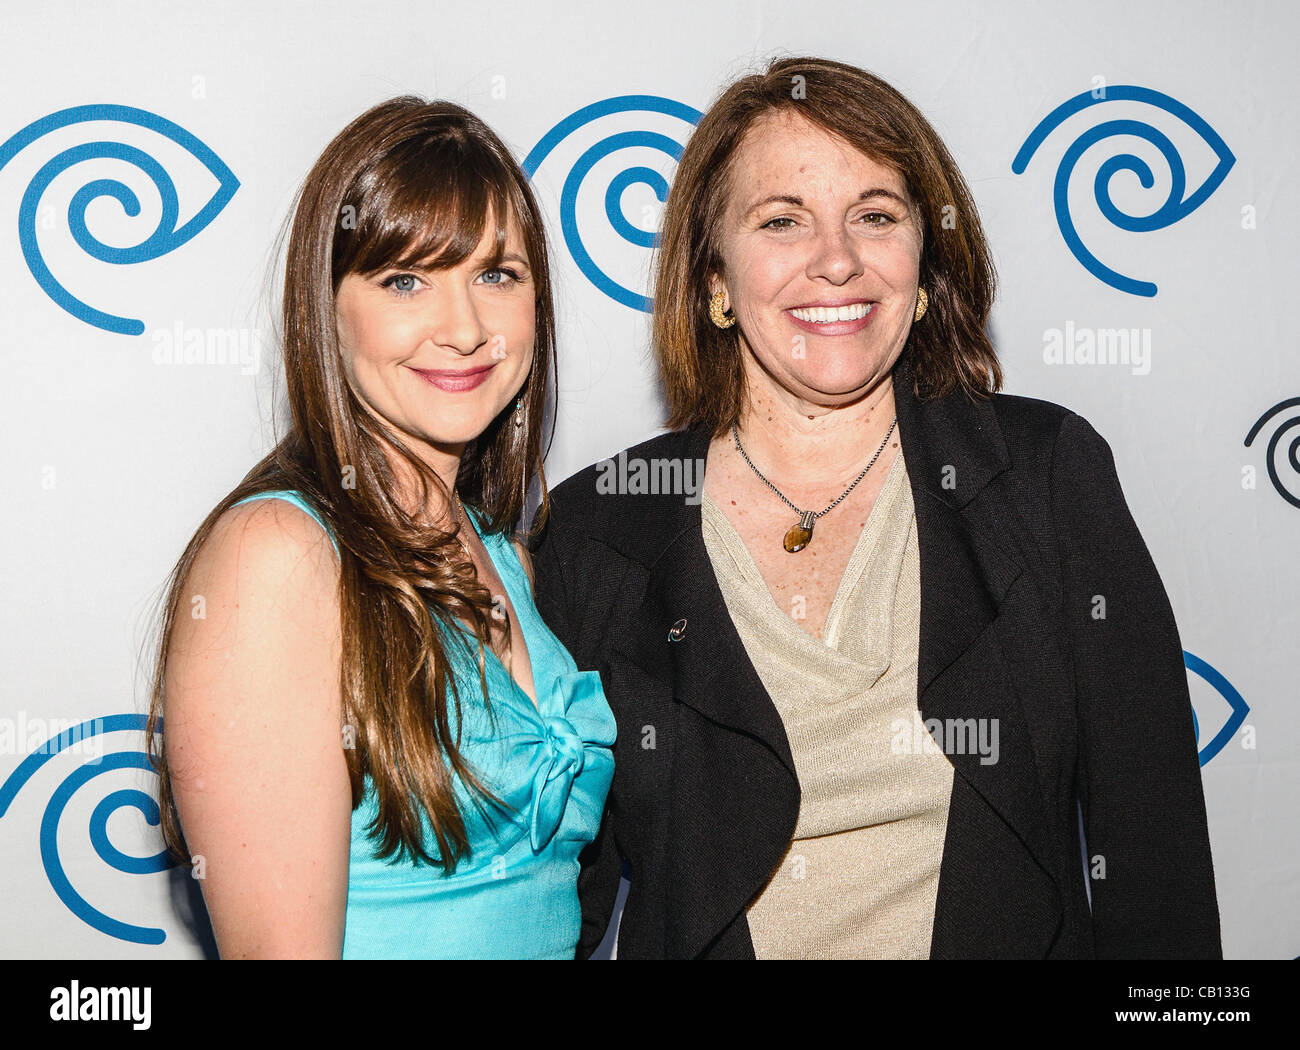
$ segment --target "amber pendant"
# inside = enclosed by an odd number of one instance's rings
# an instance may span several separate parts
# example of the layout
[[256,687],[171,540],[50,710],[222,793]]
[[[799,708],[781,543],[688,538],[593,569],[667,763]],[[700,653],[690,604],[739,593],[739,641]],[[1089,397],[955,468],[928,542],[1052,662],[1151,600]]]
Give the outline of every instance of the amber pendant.
[[811,541],[815,516],[815,511],[806,511],[801,516],[798,522],[788,530],[784,538],[783,544],[786,551],[790,553],[797,553],[809,545]]

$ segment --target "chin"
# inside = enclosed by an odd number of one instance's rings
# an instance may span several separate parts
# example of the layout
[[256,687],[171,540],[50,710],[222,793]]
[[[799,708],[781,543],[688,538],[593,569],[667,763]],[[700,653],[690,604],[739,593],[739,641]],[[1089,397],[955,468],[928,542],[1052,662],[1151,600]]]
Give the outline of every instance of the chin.
[[804,396],[809,400],[816,401],[823,400],[827,403],[841,403],[850,401],[866,392],[879,378],[878,373],[856,370],[851,374],[837,372],[797,377],[799,383],[806,392]]
[[407,427],[403,428],[414,438],[434,445],[448,446],[466,443],[480,436],[491,424],[493,417],[487,414],[488,410],[476,411],[464,405],[457,411],[443,411],[433,415],[426,404],[420,411],[406,413]]
[[468,443],[482,436],[492,422],[489,418],[480,425],[467,424],[457,425],[450,425],[444,422],[436,431],[429,433],[429,440],[446,445],[452,445]]

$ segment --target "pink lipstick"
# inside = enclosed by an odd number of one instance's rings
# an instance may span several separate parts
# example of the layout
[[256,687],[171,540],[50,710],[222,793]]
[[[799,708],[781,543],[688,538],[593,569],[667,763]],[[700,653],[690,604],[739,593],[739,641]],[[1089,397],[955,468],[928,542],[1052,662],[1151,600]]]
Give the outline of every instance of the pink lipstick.
[[475,389],[485,381],[495,364],[471,369],[453,369],[431,370],[411,369],[418,376],[435,387],[448,392],[463,392]]

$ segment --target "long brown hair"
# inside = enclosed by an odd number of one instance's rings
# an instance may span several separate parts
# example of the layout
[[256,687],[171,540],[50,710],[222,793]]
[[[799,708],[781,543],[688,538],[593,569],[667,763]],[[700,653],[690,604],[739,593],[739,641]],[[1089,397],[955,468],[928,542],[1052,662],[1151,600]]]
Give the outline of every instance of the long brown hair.
[[[460,699],[442,635],[462,639],[454,618],[472,627],[479,643],[479,686],[487,700],[483,653],[491,636],[493,602],[452,532],[421,524],[403,508],[389,454],[401,457],[419,483],[417,508],[425,506],[431,485],[451,499],[437,474],[363,407],[348,382],[340,361],[335,310],[336,293],[344,276],[419,264],[430,268],[457,265],[475,251],[491,217],[499,262],[512,218],[521,228],[536,292],[536,339],[523,397],[525,426],[513,426],[513,402],[464,450],[456,483],[463,502],[479,511],[485,533],[509,532],[522,517],[527,482],[539,478],[541,507],[533,529],[540,528],[548,509],[541,436],[548,389],[555,380],[555,326],[547,251],[540,213],[520,167],[494,132],[460,105],[407,96],[376,105],[352,122],[326,148],[299,190],[287,247],[280,337],[290,420],[282,440],[205,518],[168,579],[147,725],[147,747],[158,776],[163,839],[172,855],[191,861],[174,802],[160,726],[171,631],[187,601],[186,582],[191,566],[221,515],[240,500],[268,490],[295,489],[314,506],[332,530],[340,552],[341,714],[355,734],[355,746],[345,749],[355,810],[372,780],[379,813],[368,829],[381,860],[396,852],[451,871],[469,849],[464,820],[455,800],[453,775],[465,782],[476,805],[499,804],[458,750]],[[437,858],[426,851],[420,811],[427,815],[437,842]],[[454,735],[448,715],[447,678],[458,721]]]
[[736,329],[718,329],[709,319],[708,277],[725,272],[719,247],[721,223],[735,174],[733,159],[745,133],[761,116],[778,111],[796,113],[899,173],[908,188],[922,233],[920,283],[930,299],[926,317],[912,328],[904,353],[910,353],[918,396],[942,397],[959,388],[971,397],[987,396],[1001,388],[1001,368],[984,328],[996,289],[994,268],[975,205],[962,176],[939,136],[920,112],[890,84],[857,67],[820,58],[785,58],[772,61],[765,73],[746,76],[726,88],[692,133],[678,164],[657,243],[653,340],[673,429],[701,422],[720,435],[740,417],[744,382]]

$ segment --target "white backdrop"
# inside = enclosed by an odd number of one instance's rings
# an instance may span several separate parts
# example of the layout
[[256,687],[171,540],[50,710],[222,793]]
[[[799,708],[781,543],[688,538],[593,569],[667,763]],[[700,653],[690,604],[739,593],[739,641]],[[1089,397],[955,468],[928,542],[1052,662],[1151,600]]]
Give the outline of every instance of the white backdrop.
[[[577,189],[573,227],[593,262],[579,266],[563,227],[562,188],[584,152],[612,133],[644,132],[680,143],[725,83],[778,53],[821,55],[863,66],[893,83],[931,119],[970,182],[996,256],[1001,294],[990,326],[1012,391],[1059,402],[1086,416],[1111,443],[1129,503],[1167,584],[1188,656],[1227,956],[1300,956],[1300,720],[1296,720],[1300,493],[1300,378],[1289,304],[1300,281],[1294,8],[1289,3],[1005,3],[916,2],[886,6],[843,2],[474,5],[323,3],[5,3],[0,101],[0,392],[10,476],[3,526],[5,654],[0,716],[0,956],[195,957],[212,948],[185,918],[198,892],[185,871],[158,871],[159,833],[145,818],[154,778],[139,766],[147,668],[141,665],[164,579],[198,523],[272,443],[278,381],[267,306],[276,297],[271,248],[298,184],[326,142],[365,107],[400,93],[452,99],[480,114],[523,160],[531,154],[554,251],[561,321],[558,429],[547,471],[551,482],[661,430],[643,310],[649,251],[616,233],[605,211],[605,187],[625,167],[645,164],[671,179],[674,159],[651,141],[598,159]],[[1157,217],[1140,230],[1098,205],[1093,179],[1112,159],[1132,152],[1150,169],[1149,189],[1132,169],[1115,173],[1109,191],[1119,212]],[[628,222],[653,232],[659,205],[651,186],[630,185],[620,201]],[[32,753],[53,735],[89,719],[97,733],[55,754]],[[1080,363],[1089,343],[1123,350],[1121,361]],[[100,180],[118,180],[132,192],[94,199]],[[1113,120],[1132,122],[1089,146],[1088,135]],[[600,102],[567,136],[551,129]]]

